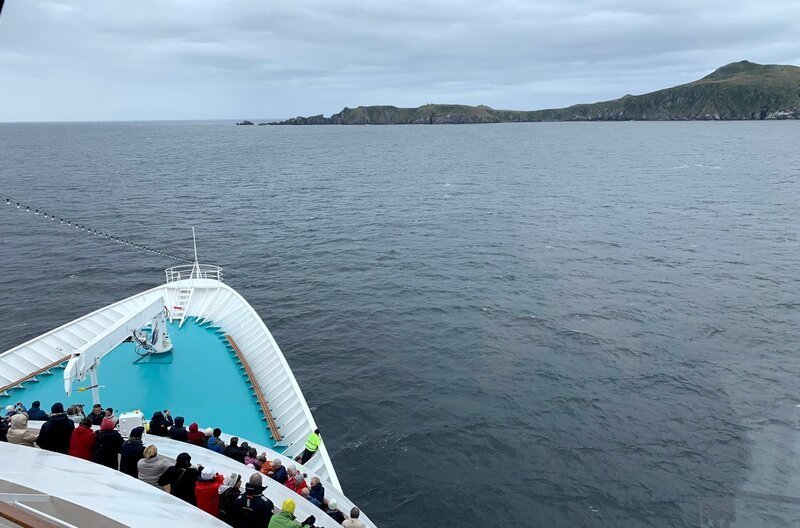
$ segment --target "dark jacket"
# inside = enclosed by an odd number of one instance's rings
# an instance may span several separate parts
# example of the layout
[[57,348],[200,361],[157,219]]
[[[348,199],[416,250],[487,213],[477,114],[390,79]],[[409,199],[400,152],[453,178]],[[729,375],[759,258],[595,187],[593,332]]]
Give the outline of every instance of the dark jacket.
[[238,526],[237,521],[235,504],[241,493],[238,487],[230,487],[219,494],[219,503],[218,507],[220,520],[231,526]]
[[285,484],[288,478],[287,471],[285,467],[282,465],[276,470],[275,470],[271,476],[273,479],[281,484]]
[[7,442],[7,433],[10,427],[9,420],[4,417],[0,417],[0,441]]
[[330,510],[326,509],[326,513],[332,518],[336,521],[337,524],[341,524],[345,519],[345,517],[343,513],[337,509],[338,510]]
[[48,417],[47,413],[38,406],[33,406],[27,411],[29,422],[30,420],[37,421],[47,421]]
[[105,411],[101,409],[101,412],[98,414],[93,413],[95,412],[91,412],[86,416],[92,421],[92,425],[97,426],[101,426],[103,418],[105,418]]
[[173,421],[171,417],[165,417],[161,411],[156,411],[152,417],[149,426],[149,433],[158,436],[165,437],[169,436],[169,427],[173,425]]
[[178,455],[175,465],[168,468],[161,476],[158,480],[158,485],[163,487],[170,484],[170,493],[175,496],[193,505],[196,505],[195,484],[199,473],[196,468],[191,467],[190,456],[186,453],[182,453]]
[[244,458],[245,454],[243,450],[238,446],[228,445],[224,450],[223,454],[228,457],[233,459],[243,464],[244,464]]
[[184,417],[176,417],[173,426],[169,430],[169,435],[171,439],[179,441],[188,442],[188,432],[184,425]]
[[99,464],[115,469],[119,469],[119,460],[118,456],[124,441],[119,432],[113,429],[97,431],[94,452],[93,461]]
[[240,528],[262,528],[268,525],[273,514],[274,506],[272,502],[262,495],[264,487],[252,485],[248,483],[245,486],[245,491],[236,501],[234,505],[234,514],[236,518],[236,525]]
[[320,504],[324,504],[324,488],[320,482],[318,484],[309,488],[309,492],[310,498],[317,500]]
[[63,412],[58,412],[52,414],[42,426],[37,440],[37,444],[40,448],[64,454],[68,454],[72,432],[75,428],[74,422]]
[[130,475],[135,478],[138,478],[138,461],[143,458],[144,445],[141,439],[130,438],[122,444],[120,452],[120,465],[119,470],[124,473]]

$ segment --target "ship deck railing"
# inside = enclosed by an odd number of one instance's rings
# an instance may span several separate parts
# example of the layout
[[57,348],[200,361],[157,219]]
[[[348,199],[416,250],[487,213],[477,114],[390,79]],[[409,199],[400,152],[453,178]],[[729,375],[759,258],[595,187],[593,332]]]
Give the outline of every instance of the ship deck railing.
[[208,279],[222,281],[223,277],[222,267],[214,265],[193,263],[195,264],[190,264],[175,266],[165,269],[166,282],[169,283],[185,280],[194,279]]

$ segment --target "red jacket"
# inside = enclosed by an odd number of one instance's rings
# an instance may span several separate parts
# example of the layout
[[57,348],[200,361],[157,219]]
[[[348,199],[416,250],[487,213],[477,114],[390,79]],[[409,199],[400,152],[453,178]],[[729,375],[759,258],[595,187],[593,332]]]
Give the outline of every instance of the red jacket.
[[304,478],[298,485],[294,477],[288,479],[284,485],[298,494],[301,494],[302,490],[308,486]]
[[87,460],[92,460],[93,456],[96,438],[95,433],[91,428],[83,426],[78,426],[73,430],[70,443],[68,454],[80,458]]
[[219,496],[218,489],[224,480],[224,476],[217,474],[212,481],[196,481],[195,493],[197,502],[197,507],[215,517],[219,517]]
[[188,433],[188,442],[195,445],[202,446],[202,442],[205,437],[205,433],[198,430],[198,423],[193,423],[189,426]]

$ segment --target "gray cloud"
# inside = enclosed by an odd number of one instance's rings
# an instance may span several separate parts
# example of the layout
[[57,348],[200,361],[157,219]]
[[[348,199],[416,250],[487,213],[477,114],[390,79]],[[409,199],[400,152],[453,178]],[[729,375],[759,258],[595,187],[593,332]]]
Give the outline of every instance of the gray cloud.
[[484,103],[497,108],[535,109],[617,97],[627,93],[640,93],[696,79],[724,63],[745,59],[761,62],[800,63],[800,3],[774,0],[690,1],[594,0],[552,1],[402,0],[387,2],[365,0],[274,2],[187,0],[116,2],[104,0],[8,0],[0,20],[0,67],[4,77],[0,120],[152,119],[274,117],[336,112],[345,105],[388,104],[414,106],[428,102]]

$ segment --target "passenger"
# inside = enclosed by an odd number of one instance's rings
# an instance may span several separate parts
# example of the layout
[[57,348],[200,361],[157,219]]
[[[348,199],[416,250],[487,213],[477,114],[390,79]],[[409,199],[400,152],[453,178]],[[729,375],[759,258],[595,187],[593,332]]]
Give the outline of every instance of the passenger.
[[268,476],[272,470],[271,462],[267,461],[265,453],[263,453],[259,455],[258,454],[257,459],[261,466],[259,470],[262,474]]
[[192,505],[196,505],[195,484],[199,473],[198,468],[192,467],[191,462],[191,456],[187,453],[183,452],[178,455],[175,465],[168,468],[158,479],[157,484],[162,487],[168,485],[170,486],[170,493]]
[[149,426],[149,433],[156,436],[165,437],[169,436],[169,427],[173,425],[173,422],[168,409],[163,412],[157,410],[152,417]]
[[211,438],[213,435],[213,429],[209,427],[204,430],[204,438],[202,443],[202,447],[208,448],[208,443]]
[[242,462],[243,464],[244,462],[244,458],[249,454],[250,448],[249,444],[245,441],[240,444],[239,448],[241,452]]
[[224,481],[224,477],[205,467],[199,476],[195,486],[195,493],[197,501],[197,507],[215,517],[219,516],[219,499],[220,495],[218,491]]
[[321,503],[317,500],[311,497],[310,495],[310,491],[308,487],[302,489],[300,495],[314,505],[320,508],[322,508],[323,507]]
[[101,426],[102,424],[103,418],[105,418],[105,412],[100,404],[93,404],[92,411],[88,417],[92,420],[92,425],[97,426]]
[[143,450],[143,459],[139,460],[137,464],[138,476],[139,480],[158,488],[158,480],[170,466],[169,461],[159,456],[156,446],[150,445]]
[[77,428],[75,428],[71,435],[71,440],[68,454],[82,459],[91,461],[93,457],[96,439],[96,435],[92,428],[91,418],[84,417]]
[[256,470],[260,470],[262,463],[257,456],[257,452],[255,448],[250,447],[247,454],[244,458],[244,464],[251,466]]
[[[205,438],[205,434],[200,431],[197,423],[192,423],[189,427],[187,435],[187,441],[192,444],[199,446],[203,446],[203,441]],[[176,426],[178,421],[176,417]]]
[[282,464],[280,459],[275,458],[272,463],[272,469],[271,478],[281,484],[285,484],[288,478],[286,468]]
[[295,503],[293,499],[286,499],[283,503],[281,510],[277,515],[275,515],[269,523],[268,528],[301,528],[301,523],[295,519],[294,514],[296,507]]
[[303,474],[298,471],[293,478],[288,479],[285,485],[287,487],[301,495],[303,490],[309,488],[306,482]]
[[344,528],[367,528],[363,520],[359,519],[360,513],[359,509],[354,506],[350,511],[350,518],[346,519],[341,523]]
[[228,446],[224,448],[223,454],[228,457],[233,459],[243,464],[244,462],[244,455],[241,450],[238,444],[238,437],[232,437]]
[[38,434],[27,430],[28,420],[28,415],[24,413],[19,413],[12,415],[9,421],[9,428],[7,432],[7,439],[8,443],[22,445],[32,447],[36,447],[36,441],[38,437]]
[[107,418],[103,418],[101,425],[100,430],[96,432],[96,439],[93,458],[94,462],[111,468],[117,470],[119,469],[119,455],[124,440],[118,431],[115,430],[115,425],[113,421]]
[[54,403],[51,408],[51,414],[47,421],[41,427],[37,441],[37,444],[43,449],[61,453],[66,455],[69,450],[71,437],[72,433],[75,428],[75,424],[66,416],[62,403]]
[[339,524],[340,524],[345,520],[345,516],[342,512],[338,510],[338,506],[335,499],[331,497],[328,501],[327,507],[325,511],[332,518]]
[[7,405],[5,409],[6,413],[4,417],[9,418],[15,414],[16,414],[15,406],[11,405]]
[[132,429],[128,439],[122,445],[120,453],[120,471],[133,477],[138,479],[138,463],[144,456],[144,447],[142,439],[144,432],[144,427],[139,426]]
[[318,501],[321,505],[325,503],[324,494],[324,488],[319,478],[315,476],[311,480],[311,485],[309,489],[310,493],[310,497]]
[[[76,424],[80,424],[85,417],[82,412],[79,411],[80,408],[76,405],[71,405],[67,410],[67,414],[68,418],[72,420]],[[91,419],[90,422],[91,425]]]
[[184,417],[179,416],[175,418],[174,424],[169,430],[169,435],[172,439],[177,441],[188,442],[189,437],[188,432],[184,426]]
[[248,482],[245,486],[245,491],[236,501],[233,508],[237,526],[241,528],[263,528],[269,524],[273,515],[274,505],[269,499],[263,496],[264,489],[262,475],[259,473],[253,473],[250,477]]
[[231,475],[224,480],[222,485],[218,488],[219,500],[218,506],[219,510],[219,519],[231,526],[236,526],[236,522],[234,504],[241,494],[240,486],[241,482],[241,476],[236,473],[231,473]]
[[48,417],[47,413],[40,409],[40,401],[37,400],[32,403],[31,407],[28,411],[28,419],[32,421],[46,421]]
[[108,418],[112,420],[115,424],[115,426],[118,422],[117,418],[114,414],[113,408],[109,407],[105,409],[105,418]]
[[321,441],[320,430],[316,428],[307,438],[304,451],[302,453],[300,462],[305,465],[311,457],[318,451]]
[[4,417],[0,417],[0,441],[7,442],[7,433],[9,429],[10,425],[8,420]]
[[220,437],[221,435],[221,429],[216,427],[213,431],[213,435],[209,438],[207,447],[211,450],[221,454],[223,454],[225,449],[225,444]]

